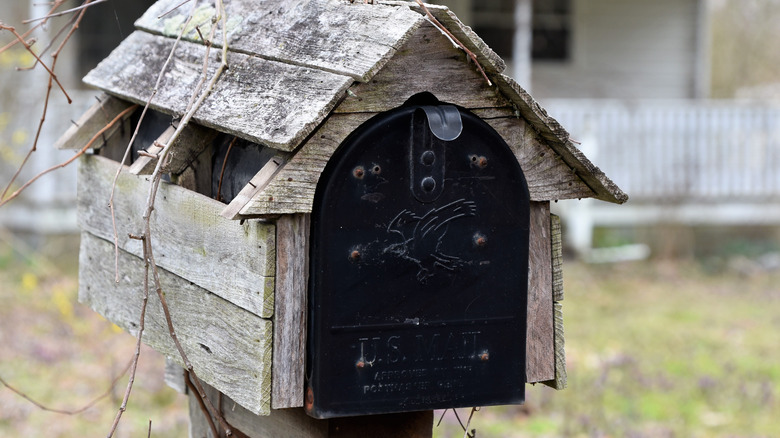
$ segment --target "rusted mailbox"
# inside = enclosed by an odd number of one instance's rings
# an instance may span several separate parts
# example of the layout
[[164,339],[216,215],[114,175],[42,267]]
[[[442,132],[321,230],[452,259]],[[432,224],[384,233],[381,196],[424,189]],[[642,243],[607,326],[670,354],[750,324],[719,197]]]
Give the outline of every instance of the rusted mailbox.
[[318,418],[470,406],[520,403],[524,400],[529,218],[529,194],[523,172],[506,143],[489,125],[467,110],[435,102],[430,105],[409,105],[375,116],[348,137],[332,157],[319,182],[313,208],[310,262],[310,317],[307,413]]

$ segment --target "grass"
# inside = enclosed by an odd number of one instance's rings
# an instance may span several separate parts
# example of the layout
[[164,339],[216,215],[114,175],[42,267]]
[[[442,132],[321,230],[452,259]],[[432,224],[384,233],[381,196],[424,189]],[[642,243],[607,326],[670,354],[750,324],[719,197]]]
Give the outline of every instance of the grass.
[[[564,265],[566,297],[564,301],[569,388],[558,392],[542,386],[527,387],[526,405],[484,408],[474,414],[471,425],[481,437],[780,437],[780,400],[780,349],[777,334],[780,330],[780,272],[728,268],[729,262],[715,265],[692,262],[636,263],[598,266],[569,262]],[[18,241],[0,234],[0,376],[27,394],[52,407],[76,409],[103,392],[131,358],[135,340],[76,302],[77,288],[74,246],[63,246],[60,256],[31,255]],[[36,436],[59,437],[105,436],[127,385],[124,378],[108,397],[81,415],[71,416],[43,412],[0,385],[0,436]],[[162,358],[145,348],[128,410],[120,426],[118,437],[145,436],[149,418],[153,423],[152,436],[187,437],[187,400],[162,383]],[[436,437],[460,437],[464,434],[451,412],[434,431]],[[460,415],[465,422],[470,411],[462,408]]]
[[[780,273],[758,272],[747,277],[728,270],[712,273],[695,263],[674,263],[668,262],[597,266],[569,263],[564,267],[566,296],[564,306],[569,387],[559,392],[540,386],[527,388],[527,404],[519,407],[483,408],[471,423],[480,437],[609,436],[653,437],[780,437],[780,424],[776,416],[780,408],[780,348],[777,335],[780,330]],[[461,428],[450,421],[436,435],[442,437],[463,436]]]
[[[135,339],[120,330],[77,302],[76,247],[72,241],[62,247],[59,254],[50,258],[30,251],[22,241],[7,234],[0,234],[0,368],[0,376],[14,387],[42,404],[55,409],[77,410],[105,392],[130,361],[135,347]],[[124,394],[127,379],[125,375],[108,395],[91,408],[79,415],[64,415],[43,411],[0,385],[0,437],[29,436],[68,437],[106,436]],[[145,437],[151,419],[153,436],[186,437],[188,424],[186,397],[165,386],[163,379],[164,360],[153,350],[145,348],[142,352],[135,384],[128,407],[117,432],[118,437]]]

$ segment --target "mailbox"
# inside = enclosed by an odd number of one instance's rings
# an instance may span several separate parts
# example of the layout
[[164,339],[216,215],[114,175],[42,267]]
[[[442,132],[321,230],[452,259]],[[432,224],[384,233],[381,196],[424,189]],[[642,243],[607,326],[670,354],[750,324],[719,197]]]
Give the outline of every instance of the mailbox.
[[308,366],[305,408],[311,417],[322,418],[474,406],[522,403],[524,399],[529,225],[529,194],[524,174],[507,144],[488,124],[467,110],[429,98],[377,115],[363,124],[346,139],[331,158],[317,186],[312,215],[310,250]]

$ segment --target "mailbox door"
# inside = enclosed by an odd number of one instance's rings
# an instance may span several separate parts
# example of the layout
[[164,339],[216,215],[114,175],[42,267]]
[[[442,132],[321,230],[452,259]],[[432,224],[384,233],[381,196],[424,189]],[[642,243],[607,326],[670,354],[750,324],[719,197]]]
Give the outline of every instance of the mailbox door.
[[317,186],[311,228],[306,409],[311,416],[323,418],[524,402],[529,216],[529,194],[523,173],[508,145],[490,126],[469,111],[449,105],[409,105],[375,116],[350,135],[331,158]]

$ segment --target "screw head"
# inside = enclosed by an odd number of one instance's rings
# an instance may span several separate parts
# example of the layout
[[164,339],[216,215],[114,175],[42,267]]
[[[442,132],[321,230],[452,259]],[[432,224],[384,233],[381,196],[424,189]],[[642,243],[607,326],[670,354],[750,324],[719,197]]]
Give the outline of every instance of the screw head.
[[435,189],[436,185],[436,182],[432,177],[428,176],[430,177],[425,177],[421,182],[421,187],[423,191],[427,192],[431,192]]

